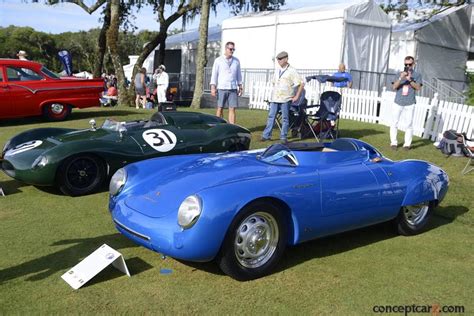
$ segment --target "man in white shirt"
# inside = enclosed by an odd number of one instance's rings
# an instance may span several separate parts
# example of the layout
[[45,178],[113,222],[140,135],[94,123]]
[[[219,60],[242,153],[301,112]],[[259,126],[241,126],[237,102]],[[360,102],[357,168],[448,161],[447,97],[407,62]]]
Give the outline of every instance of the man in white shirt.
[[301,77],[297,72],[288,62],[288,53],[285,51],[281,51],[276,57],[279,66],[275,71],[273,79],[273,88],[269,107],[269,113],[266,126],[263,132],[261,140],[266,141],[271,140],[272,131],[277,113],[281,110],[282,116],[282,126],[280,136],[281,143],[286,143],[289,126],[289,109],[292,102],[296,102],[300,97],[304,87],[304,83]]
[[165,71],[166,69],[164,65],[160,65],[156,70],[154,76],[153,74],[153,78],[156,84],[157,88],[157,99],[159,103],[165,102],[167,101],[166,94],[169,84],[169,77],[167,73]]
[[227,105],[229,109],[229,123],[235,124],[236,116],[235,110],[238,104],[238,98],[242,93],[242,78],[240,62],[233,54],[235,50],[235,44],[232,42],[227,42],[225,46],[225,51],[224,55],[217,58],[214,63],[212,70],[212,74],[210,83],[211,87],[211,95],[215,98],[217,94],[217,109],[216,116],[223,117],[223,108]]

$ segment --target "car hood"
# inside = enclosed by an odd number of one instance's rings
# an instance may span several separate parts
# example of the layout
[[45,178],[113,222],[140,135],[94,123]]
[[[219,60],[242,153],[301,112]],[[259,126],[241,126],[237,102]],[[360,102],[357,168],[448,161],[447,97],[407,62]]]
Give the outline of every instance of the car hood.
[[[183,157],[157,158],[133,164],[126,167],[129,175],[126,185],[131,185],[127,190],[125,204],[132,209],[151,217],[161,217],[178,210],[180,204],[189,195],[196,194],[208,188],[234,182],[273,176],[294,172],[294,168],[288,167],[279,167],[261,162],[256,159],[257,151],[249,151],[248,152],[205,155],[191,155]],[[161,168],[168,163],[173,163],[173,167]],[[197,156],[190,160],[189,156]]]
[[60,142],[68,142],[80,140],[93,140],[101,138],[105,136],[110,135],[111,132],[101,129],[94,130],[90,129],[86,129],[82,130],[77,130],[66,133],[65,134],[57,135],[53,137],[52,138]]

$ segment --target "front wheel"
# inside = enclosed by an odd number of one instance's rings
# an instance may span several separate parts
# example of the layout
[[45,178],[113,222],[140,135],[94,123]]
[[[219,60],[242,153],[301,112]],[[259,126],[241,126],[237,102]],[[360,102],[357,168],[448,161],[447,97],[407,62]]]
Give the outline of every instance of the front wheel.
[[265,202],[258,202],[248,206],[239,213],[232,223],[228,231],[217,260],[220,267],[223,272],[237,280],[243,281],[255,279],[263,276],[269,274],[278,262],[282,255],[286,246],[287,236],[287,228],[283,214],[281,210],[273,204]]
[[419,234],[425,230],[430,218],[431,218],[433,206],[433,202],[423,202],[418,204],[412,205],[403,206],[400,211],[395,221],[397,229],[399,234],[407,236]]
[[56,103],[50,103],[52,104],[45,105],[43,108],[43,116],[47,119],[51,121],[60,121],[64,120],[68,117],[71,112],[71,108],[70,106],[66,104]]
[[106,176],[106,167],[104,162],[100,158],[90,155],[81,155],[77,156],[74,156],[67,159],[62,163],[58,171],[58,184],[59,188],[64,194],[72,196],[78,196],[92,193],[98,190],[104,183]]

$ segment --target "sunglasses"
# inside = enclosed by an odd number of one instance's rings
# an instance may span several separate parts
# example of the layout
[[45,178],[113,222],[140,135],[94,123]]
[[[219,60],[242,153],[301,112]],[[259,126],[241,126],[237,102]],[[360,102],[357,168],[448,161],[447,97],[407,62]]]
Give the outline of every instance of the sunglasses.
[[287,57],[277,58],[277,60],[282,60],[288,57],[286,56]]
[[228,47],[227,49],[233,52],[234,50],[235,52],[235,48],[230,48]]
[[413,63],[409,64],[405,64],[407,63],[403,64],[407,67],[409,67],[413,66]]

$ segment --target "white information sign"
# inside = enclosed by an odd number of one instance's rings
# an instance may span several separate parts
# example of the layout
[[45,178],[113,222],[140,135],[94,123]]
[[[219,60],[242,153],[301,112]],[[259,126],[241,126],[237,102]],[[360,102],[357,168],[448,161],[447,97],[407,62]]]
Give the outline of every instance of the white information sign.
[[109,265],[111,264],[116,268],[131,277],[123,257],[119,252],[105,244],[104,244],[96,250],[75,266],[60,277],[67,282],[73,289],[78,289],[90,280]]

